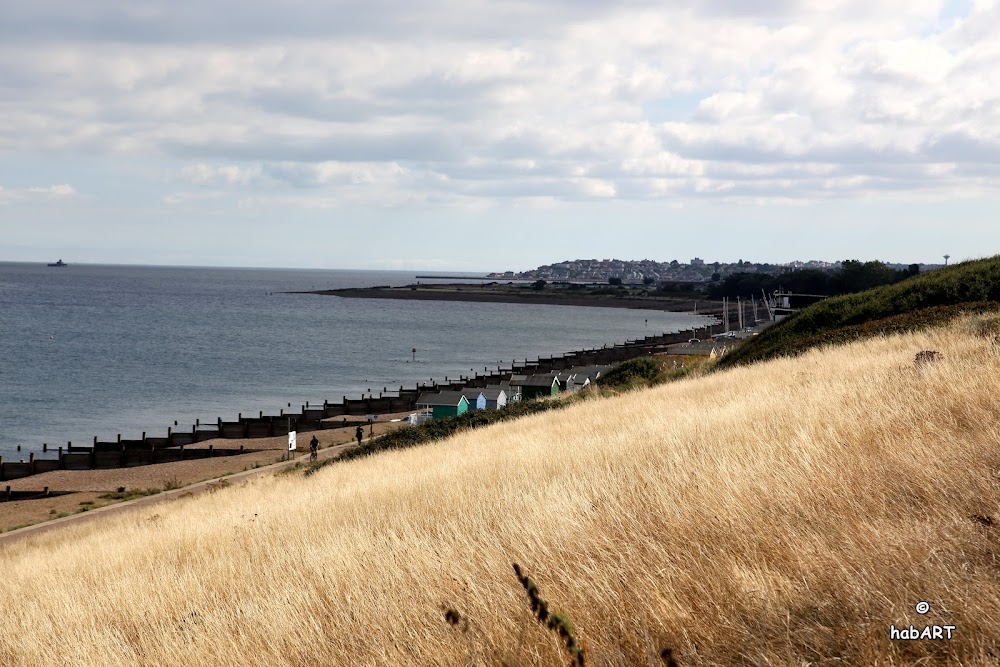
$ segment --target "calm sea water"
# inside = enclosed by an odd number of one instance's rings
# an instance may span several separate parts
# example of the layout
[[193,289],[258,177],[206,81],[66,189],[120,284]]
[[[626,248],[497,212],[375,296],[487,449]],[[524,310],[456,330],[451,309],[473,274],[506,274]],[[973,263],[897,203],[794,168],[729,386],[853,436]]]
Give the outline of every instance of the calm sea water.
[[96,435],[103,439],[165,434],[175,420],[185,429],[197,420],[235,419],[238,413],[276,413],[278,409],[374,392],[472,372],[498,363],[618,342],[655,333],[691,328],[704,320],[697,316],[665,312],[559,306],[352,299],[276,292],[412,283],[416,274],[401,272],[244,269],[74,265],[60,269],[31,264],[0,263],[0,456],[18,458],[49,444],[86,444]]

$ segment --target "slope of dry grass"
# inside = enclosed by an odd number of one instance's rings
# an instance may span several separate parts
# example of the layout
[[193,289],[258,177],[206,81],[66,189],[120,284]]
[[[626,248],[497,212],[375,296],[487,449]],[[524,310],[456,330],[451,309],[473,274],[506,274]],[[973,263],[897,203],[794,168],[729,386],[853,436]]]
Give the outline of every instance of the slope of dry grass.
[[[970,517],[1000,518],[1000,351],[997,322],[979,317],[942,330],[874,340],[595,401],[454,437],[444,442],[328,467],[312,477],[271,478],[12,546],[0,555],[0,593],[8,603],[0,639],[0,665],[358,665],[569,664],[555,636],[530,619],[526,596],[510,566],[516,561],[531,575],[553,608],[569,614],[591,665],[661,664],[653,655],[670,646],[681,664],[911,664],[923,657],[936,664],[994,665],[1000,652],[1000,564],[996,556],[1000,525],[988,527]],[[889,642],[889,625],[955,624],[952,641]],[[467,633],[444,622],[444,607],[453,607],[472,620]],[[943,360],[917,368],[913,355],[924,349],[940,350]],[[921,618],[912,608],[919,599],[931,602],[931,613]]]

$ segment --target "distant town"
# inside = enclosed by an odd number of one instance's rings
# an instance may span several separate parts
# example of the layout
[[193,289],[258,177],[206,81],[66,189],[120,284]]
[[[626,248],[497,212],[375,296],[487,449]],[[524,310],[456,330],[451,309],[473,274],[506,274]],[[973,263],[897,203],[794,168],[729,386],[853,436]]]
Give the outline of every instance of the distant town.
[[[584,282],[607,282],[612,279],[620,279],[623,284],[633,284],[671,282],[704,283],[720,281],[729,275],[751,273],[778,274],[803,270],[815,270],[832,273],[841,269],[842,262],[808,261],[796,261],[779,264],[749,262],[742,259],[735,263],[711,262],[696,257],[684,264],[677,260],[662,262],[652,260],[580,259],[541,266],[535,269],[521,272],[506,271],[490,273],[487,277],[496,280],[534,280]],[[884,263],[888,267],[899,271],[915,265]],[[920,272],[942,266],[937,264],[918,264]]]

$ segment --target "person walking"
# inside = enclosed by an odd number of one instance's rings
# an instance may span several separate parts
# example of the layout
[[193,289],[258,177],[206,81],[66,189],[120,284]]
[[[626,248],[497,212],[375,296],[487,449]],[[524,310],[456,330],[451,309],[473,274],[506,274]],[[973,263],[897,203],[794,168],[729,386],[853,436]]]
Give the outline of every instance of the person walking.
[[357,440],[359,446],[361,445],[364,434],[363,427],[359,425],[356,430],[355,436]]
[[310,442],[310,461],[315,462],[318,457],[318,451],[319,441],[314,434]]

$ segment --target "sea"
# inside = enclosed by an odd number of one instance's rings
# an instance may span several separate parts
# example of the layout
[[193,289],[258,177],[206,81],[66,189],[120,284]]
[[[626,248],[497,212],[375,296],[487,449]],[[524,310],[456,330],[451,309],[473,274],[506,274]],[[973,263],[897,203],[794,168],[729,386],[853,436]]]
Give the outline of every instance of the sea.
[[76,263],[60,269],[38,264],[0,262],[0,456],[12,461],[69,442],[83,446],[94,440],[164,435],[175,423],[186,431],[197,421],[235,420],[239,414],[277,414],[279,410],[349,398],[482,371],[519,360],[601,346],[658,333],[701,327],[706,319],[692,314],[642,310],[545,305],[359,299],[287,292],[384,285],[401,286],[420,281],[414,272],[90,265]]

